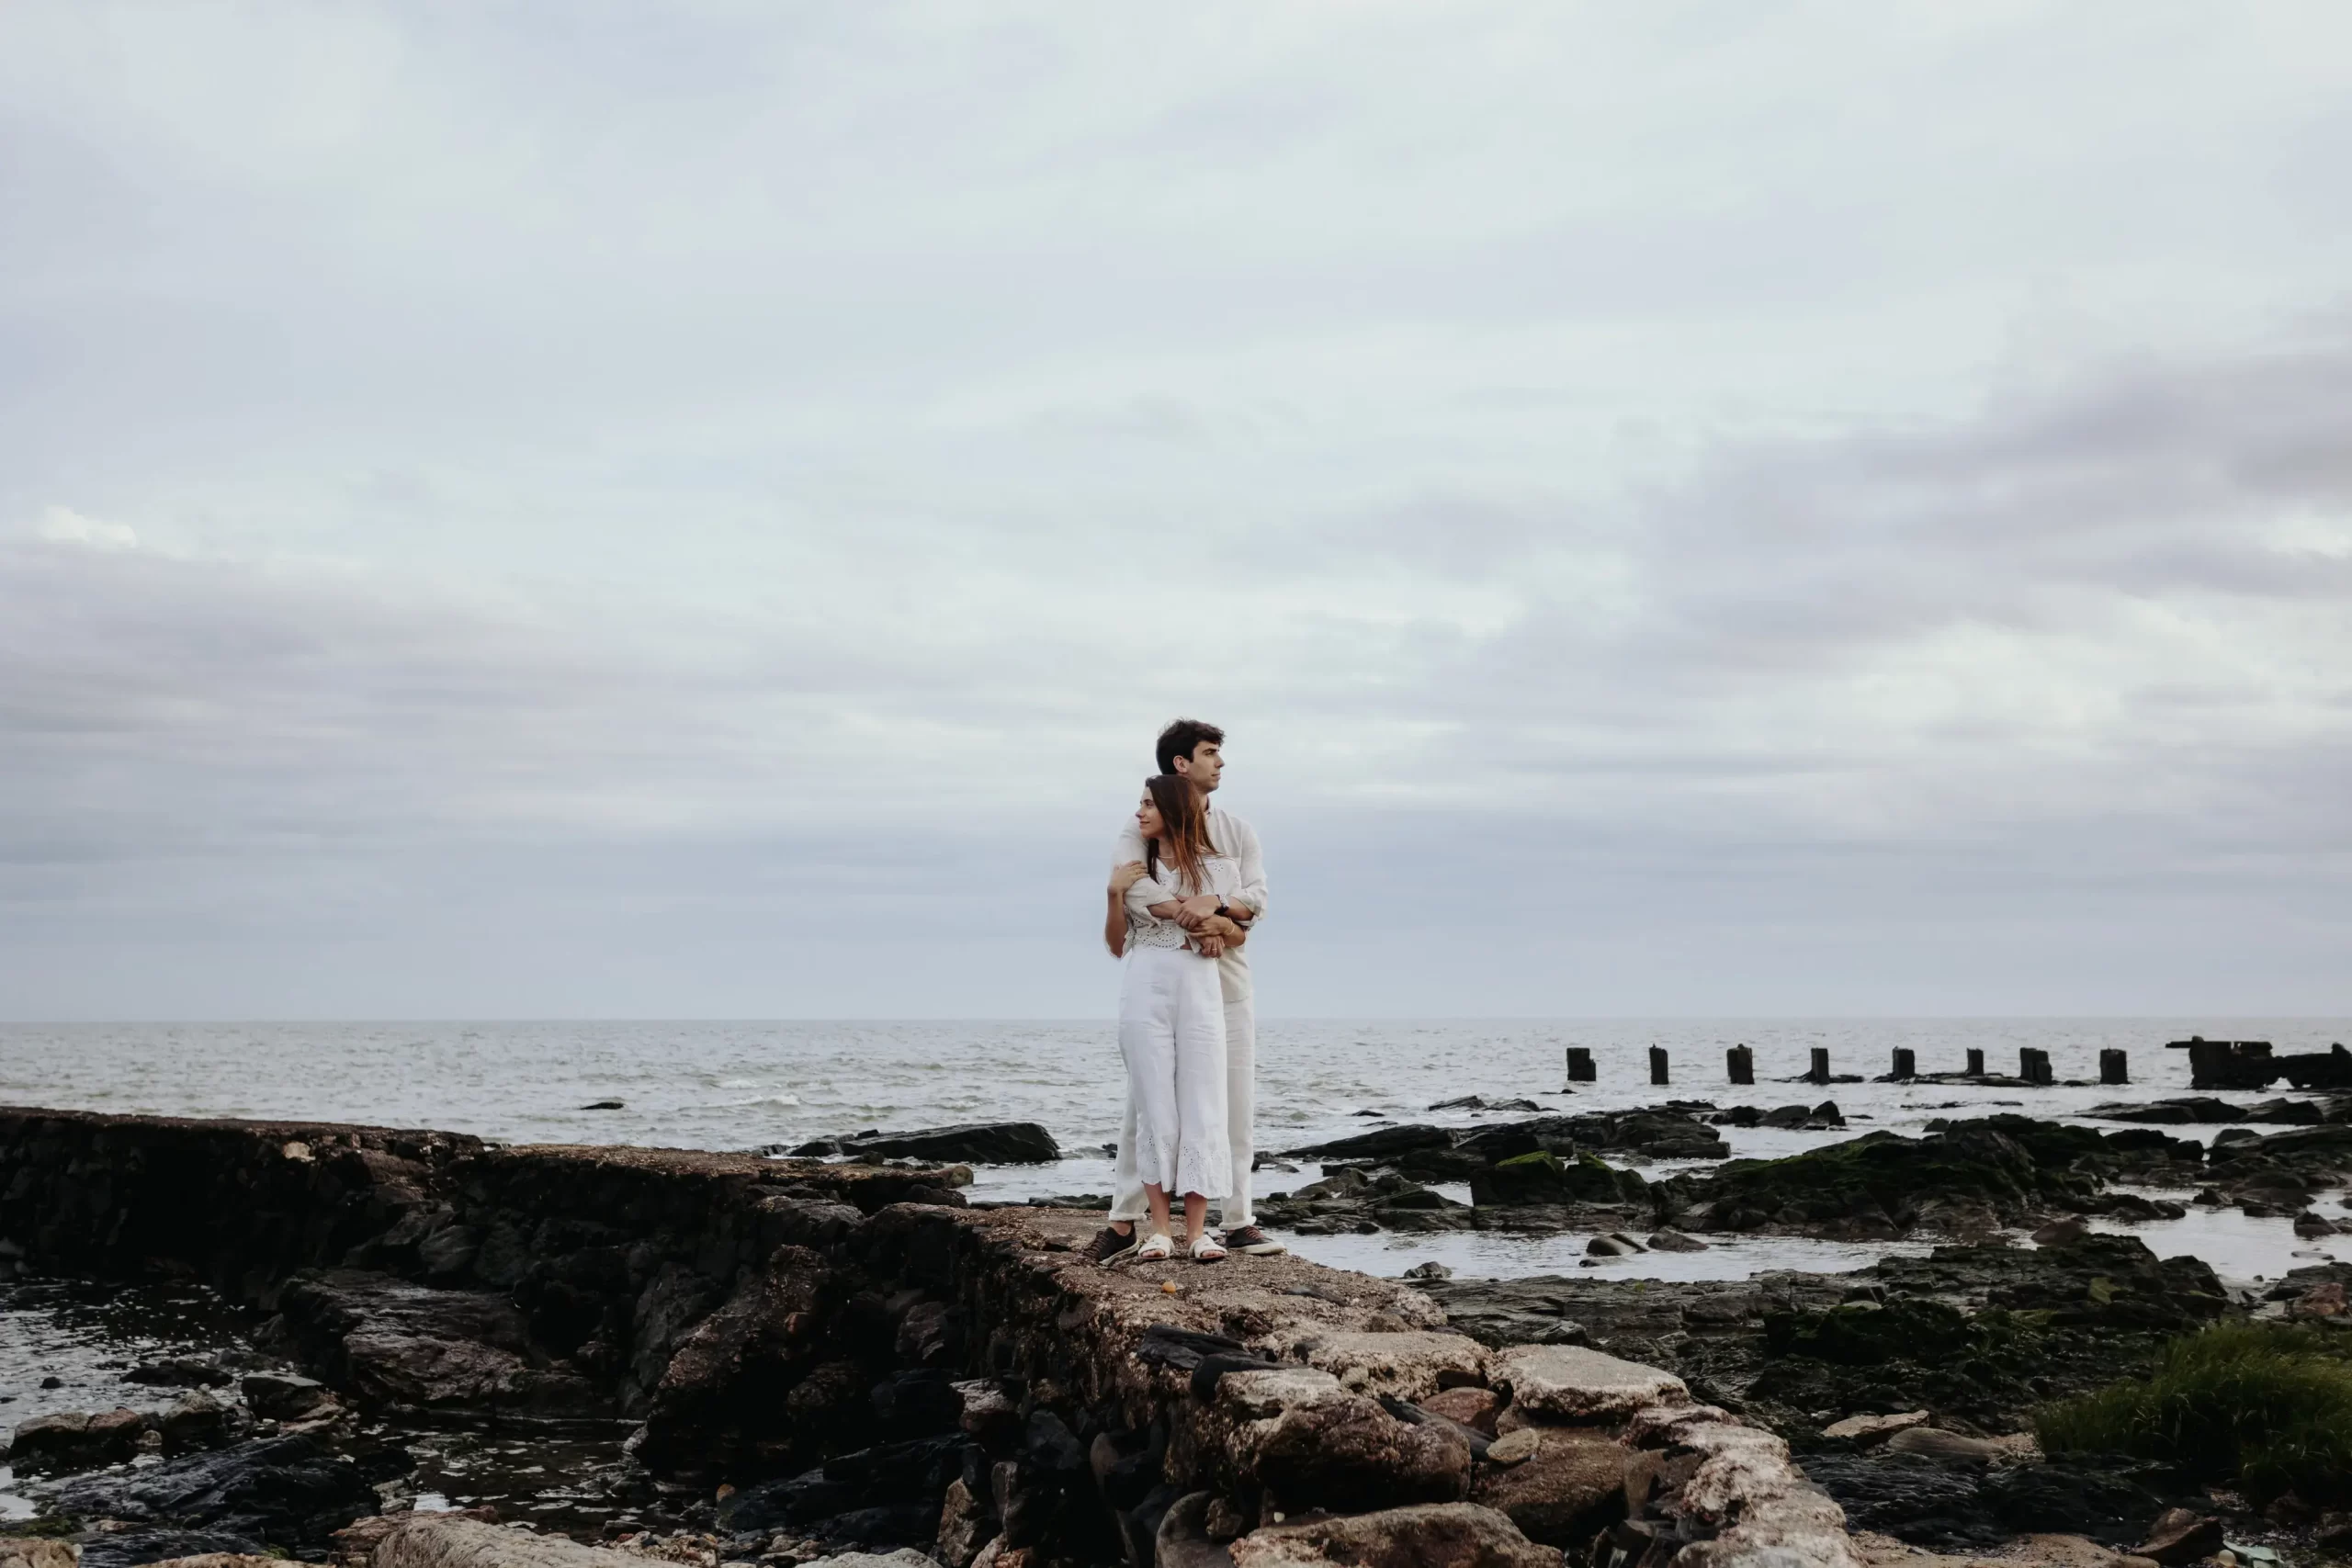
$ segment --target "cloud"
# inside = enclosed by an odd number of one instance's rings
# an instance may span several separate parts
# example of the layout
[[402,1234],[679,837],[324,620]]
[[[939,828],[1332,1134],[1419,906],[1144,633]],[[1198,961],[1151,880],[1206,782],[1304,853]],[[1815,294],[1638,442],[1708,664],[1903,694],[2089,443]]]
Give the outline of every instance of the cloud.
[[104,550],[124,550],[138,547],[137,532],[129,526],[88,517],[64,507],[51,507],[44,514],[40,525],[40,536],[47,540],[69,542]]
[[[29,3],[0,22],[0,1011],[286,1008],[290,967],[321,1010],[808,1009],[1072,1010],[1086,992],[1092,863],[1166,717],[1196,711],[1233,730],[1235,800],[1279,835],[1301,1008],[1675,1007],[2126,998],[2155,968],[2257,1002],[2342,929],[2352,578],[2346,81],[2340,11],[2314,5],[2265,24],[2182,11],[2129,31],[2041,5],[1754,22],[1730,6],[1585,14],[1504,1],[1332,13],[1212,5],[1133,27],[1021,4],[976,18],[883,4],[825,17],[727,7],[491,7],[203,14]],[[2075,993],[2016,932],[2086,959]],[[2220,937],[2177,890],[2231,912]]]

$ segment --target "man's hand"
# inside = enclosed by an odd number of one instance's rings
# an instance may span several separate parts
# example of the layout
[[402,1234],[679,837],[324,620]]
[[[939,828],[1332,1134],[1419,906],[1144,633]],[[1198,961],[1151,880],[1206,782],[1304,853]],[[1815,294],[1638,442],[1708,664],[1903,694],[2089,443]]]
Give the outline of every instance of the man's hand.
[[1216,894],[1200,894],[1184,899],[1181,902],[1176,919],[1178,923],[1188,930],[1197,930],[1202,920],[1216,914],[1220,899]]

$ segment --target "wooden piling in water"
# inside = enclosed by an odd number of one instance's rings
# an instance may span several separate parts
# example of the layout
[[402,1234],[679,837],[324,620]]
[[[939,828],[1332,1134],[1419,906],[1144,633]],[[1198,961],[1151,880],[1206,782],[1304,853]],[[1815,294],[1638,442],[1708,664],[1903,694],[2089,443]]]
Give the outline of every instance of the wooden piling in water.
[[1752,1051],[1743,1043],[1726,1050],[1726,1069],[1729,1082],[1736,1085],[1751,1085],[1755,1082]]
[[1566,1076],[1569,1083],[1596,1081],[1596,1070],[1590,1048],[1570,1046],[1566,1048]]
[[1649,1048],[1650,1080],[1653,1085],[1665,1085],[1668,1083],[1668,1054],[1664,1048],[1654,1045]]

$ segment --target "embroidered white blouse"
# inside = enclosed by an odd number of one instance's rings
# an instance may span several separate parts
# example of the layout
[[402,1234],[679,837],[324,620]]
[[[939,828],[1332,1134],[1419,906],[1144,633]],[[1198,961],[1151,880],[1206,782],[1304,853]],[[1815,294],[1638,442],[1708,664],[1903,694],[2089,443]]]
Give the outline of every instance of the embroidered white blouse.
[[1144,876],[1132,885],[1126,893],[1127,946],[1179,947],[1185,944],[1191,934],[1178,922],[1150,914],[1151,906],[1186,897],[1194,892],[1213,893],[1222,899],[1231,899],[1239,894],[1241,886],[1240,868],[1231,856],[1213,855],[1203,858],[1202,867],[1206,885],[1194,890],[1182,886],[1181,875],[1173,866],[1161,864],[1157,877]]

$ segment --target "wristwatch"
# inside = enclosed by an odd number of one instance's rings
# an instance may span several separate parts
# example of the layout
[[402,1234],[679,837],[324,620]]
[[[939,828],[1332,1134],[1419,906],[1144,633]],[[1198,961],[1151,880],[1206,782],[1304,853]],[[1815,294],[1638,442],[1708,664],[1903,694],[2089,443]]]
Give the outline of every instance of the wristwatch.
[[1229,918],[1230,914],[1229,906],[1221,898],[1214,913],[1217,916]]

